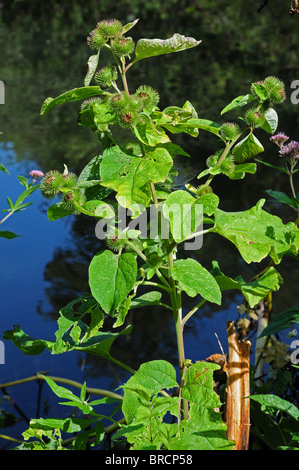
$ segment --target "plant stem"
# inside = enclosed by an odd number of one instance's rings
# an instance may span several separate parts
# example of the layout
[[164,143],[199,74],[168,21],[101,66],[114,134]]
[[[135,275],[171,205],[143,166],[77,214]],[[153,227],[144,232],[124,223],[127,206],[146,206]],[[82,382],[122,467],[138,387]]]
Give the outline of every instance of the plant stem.
[[[165,287],[168,292],[171,290],[171,287],[167,281],[159,270],[160,269],[156,269],[156,274],[159,278],[162,283]],[[128,240],[126,242],[128,246],[130,246],[145,262],[149,262],[148,261],[146,257],[133,243]]]
[[0,222],[0,224],[1,224],[11,216],[14,212],[15,211],[12,211],[8,213]]
[[289,180],[290,184],[293,197],[296,199],[296,193],[294,188],[293,177],[293,173],[292,168],[289,172]]
[[146,285],[147,285],[156,287],[164,290],[168,292],[169,293],[170,293],[170,289],[165,286],[161,284],[156,282],[146,281],[141,284]]
[[[123,400],[123,396],[107,390],[95,388],[87,387],[85,391],[89,394],[104,396],[115,398]],[[2,384],[0,384],[0,389],[18,385],[22,384],[36,380],[45,380],[38,372],[36,375],[22,379]],[[46,376],[56,382],[75,387],[75,388],[82,389],[83,385],[76,381],[61,377]]]
[[170,270],[169,283],[170,281],[171,290],[170,295],[175,324],[177,341],[179,361],[180,370],[183,371],[185,359],[184,347],[182,329],[182,310],[179,304],[176,288],[175,280],[172,278],[171,271],[173,267],[173,252],[171,251],[168,255],[168,263]]
[[[245,130],[247,128],[244,128],[231,142],[227,143],[226,142],[226,146],[221,156],[216,165],[221,165],[221,164],[225,158],[229,151],[239,138]],[[211,175],[208,179],[204,185],[205,186],[209,186],[214,177],[214,175]]]
[[206,301],[205,299],[202,299],[197,305],[186,314],[182,320],[182,328],[183,328],[188,319],[203,305]]
[[109,357],[107,359],[119,366],[126,370],[134,375],[137,372],[125,364],[109,355]]

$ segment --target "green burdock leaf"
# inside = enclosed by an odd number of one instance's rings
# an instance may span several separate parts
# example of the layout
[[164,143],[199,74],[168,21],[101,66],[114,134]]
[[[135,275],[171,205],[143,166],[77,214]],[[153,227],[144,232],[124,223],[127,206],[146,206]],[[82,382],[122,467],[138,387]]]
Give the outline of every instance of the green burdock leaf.
[[104,92],[97,86],[88,86],[86,87],[82,87],[73,89],[66,92],[62,94],[55,98],[50,97],[45,100],[42,106],[40,114],[43,115],[47,113],[51,109],[57,105],[62,104],[67,102],[71,102],[79,100],[84,100],[93,96],[100,95]]
[[84,82],[84,86],[87,87],[89,86],[92,79],[96,71],[98,65],[100,49],[99,49],[98,53],[90,56],[87,63],[88,67],[88,71],[85,77]]
[[110,353],[110,348],[119,335],[128,334],[132,329],[130,326],[118,333],[102,332],[98,332],[91,337],[80,340],[79,336],[81,332],[80,328],[77,328],[78,332],[77,339],[73,333],[73,339],[70,335],[64,343],[60,337],[57,341],[36,340],[28,335],[17,325],[16,325],[13,330],[6,331],[3,337],[7,340],[11,340],[17,348],[27,355],[37,355],[42,353],[46,348],[53,354],[60,354],[68,351],[77,350],[100,356],[112,360]]
[[261,83],[252,83],[252,89],[253,89],[255,94],[259,97],[260,100],[264,101],[268,99],[269,97],[269,92],[265,86]]
[[261,199],[254,207],[246,211],[240,212],[225,212],[219,209],[215,210],[215,226],[210,230],[218,233],[228,239],[236,246],[244,260],[248,263],[255,262],[259,262],[268,255],[271,257],[276,264],[280,263],[283,256],[287,253],[296,254],[299,247],[299,230],[294,223],[290,222],[285,225],[280,218],[270,214],[262,209],[266,199]]
[[195,260],[190,258],[186,259],[176,260],[172,270],[172,276],[178,283],[179,288],[185,291],[189,296],[194,297],[199,294],[208,301],[221,305],[221,292],[218,284],[210,272]]
[[244,179],[246,173],[255,174],[257,167],[256,163],[252,163],[248,162],[250,163],[246,163],[235,165],[235,168],[233,172],[226,175],[232,180]]
[[104,199],[111,193],[111,189],[105,187],[100,184],[100,164],[102,156],[98,155],[91,159],[89,163],[84,167],[80,174],[78,178],[78,185],[88,182],[93,181],[98,181],[98,184],[94,185],[90,187],[86,187],[83,191],[87,201],[96,200],[100,200]]
[[203,213],[208,215],[209,216],[213,215],[217,208],[219,204],[219,199],[217,195],[213,193],[208,193],[201,196],[197,199],[198,203],[203,205]]
[[146,145],[151,146],[155,146],[161,143],[161,144],[165,143],[170,142],[169,138],[162,129],[158,126],[156,127],[148,117],[144,114],[143,122],[136,125],[132,129],[136,137],[142,142]]
[[63,432],[70,433],[80,432],[86,428],[91,426],[93,420],[89,418],[83,419],[85,418],[65,418],[67,419],[59,418],[49,418],[47,419],[42,418],[38,419],[34,419],[30,421],[30,428],[40,430],[61,429]]
[[64,204],[60,202],[59,202],[52,205],[48,208],[47,213],[48,218],[51,222],[56,220],[67,216],[72,215],[72,212],[65,209]]
[[250,132],[244,139],[236,144],[233,148],[232,152],[236,163],[243,163],[250,159],[254,158],[255,156],[264,151],[264,149],[262,145],[256,137]]
[[130,22],[123,26],[121,33],[121,35],[124,35],[131,29],[136,25],[139,20],[139,18],[136,19],[132,22]]
[[135,58],[133,62],[134,63],[142,59],[154,56],[176,52],[182,51],[199,45],[202,41],[198,41],[191,37],[186,37],[182,35],[176,33],[170,38],[165,40],[157,39],[141,39],[137,42],[135,52]]
[[255,98],[253,95],[249,94],[245,95],[242,95],[238,97],[233,100],[221,111],[221,115],[223,115],[225,113],[234,109],[237,109],[241,107],[246,105],[255,99]]
[[203,219],[203,206],[200,200],[195,199],[191,194],[183,190],[178,190],[170,194],[165,201],[163,205],[163,215],[169,222],[174,240],[178,243],[182,241],[193,234],[201,223]]
[[171,168],[173,161],[170,155],[166,149],[158,147],[151,152],[149,152],[143,157],[138,157],[124,152],[117,146],[105,150],[103,156],[100,168],[100,173],[103,186],[110,188],[117,192],[116,198],[123,207],[130,208],[135,204],[139,204],[145,207],[149,204],[151,197],[149,182],[157,183],[165,181],[168,173]]
[[147,362],[142,364],[138,370],[122,387],[124,390],[124,397],[122,409],[127,423],[131,423],[136,415],[139,405],[147,407],[151,395],[156,394],[163,389],[169,389],[178,386],[176,378],[176,372],[173,366],[166,361],[161,360]]
[[186,372],[182,389],[182,397],[188,400],[190,404],[189,415],[189,419],[181,422],[181,428],[180,435],[169,441],[169,450],[176,450],[184,449],[193,450],[230,450],[234,447],[234,443],[228,440],[226,436],[227,427],[223,421],[221,413],[214,410],[221,407],[221,403],[218,396],[213,389],[213,372],[219,368],[219,365],[202,362],[198,362],[189,366]]
[[277,411],[285,412],[297,421],[299,421],[299,408],[290,402],[279,397],[275,395],[271,395],[269,394],[265,395],[259,394],[250,396],[250,399],[258,402],[261,406],[263,412],[275,415]]
[[178,122],[172,121],[174,122],[162,124],[167,130],[173,133],[177,133],[184,132],[189,134],[194,137],[198,135],[198,129],[204,130],[212,133],[216,135],[220,134],[218,133],[221,126],[213,121],[204,119],[196,118],[190,118],[183,121],[179,120]]
[[[169,423],[163,421],[165,414],[170,413],[173,417],[178,418],[180,405],[178,396],[170,396],[170,389],[179,387],[176,378],[176,372],[173,366],[166,361],[158,360],[142,364],[138,371],[123,385],[124,395],[122,410],[126,419],[126,423],[116,435],[117,438],[125,436],[132,445],[131,449],[166,449],[170,450],[189,449],[203,450],[207,449],[220,450],[233,448],[233,443],[226,438],[226,426],[222,420],[221,413],[214,410],[222,405],[214,389],[213,372],[220,367],[210,363],[194,363],[186,369],[183,384],[181,388],[181,397],[188,401],[189,409],[189,420],[180,422],[180,429],[178,429],[178,422]],[[168,390],[169,396],[162,395],[161,390]]]
[[145,306],[154,305],[160,305],[161,301],[162,295],[160,292],[156,291],[152,291],[147,293],[146,293],[138,297],[133,299],[131,303],[131,309]]
[[278,124],[278,117],[277,113],[273,108],[269,108],[264,114],[265,121],[260,127],[270,134],[272,134],[276,131]]
[[54,342],[50,342],[52,341],[37,340],[31,337],[25,333],[19,326],[20,325],[15,325],[13,330],[9,330],[4,333],[3,337],[7,340],[11,340],[15,345],[19,349],[26,355],[36,355],[41,354],[47,347],[50,351]]
[[294,327],[299,321],[299,305],[296,305],[275,315],[270,321],[268,325],[262,332],[259,337],[268,336],[278,333],[283,330]]
[[94,256],[89,267],[89,283],[92,294],[106,314],[113,316],[116,309],[123,301],[127,296],[133,287],[136,280],[137,272],[137,264],[136,259],[132,253],[124,253],[119,256],[106,249]]
[[252,308],[265,298],[269,292],[273,292],[278,290],[283,281],[280,275],[274,267],[270,267],[268,271],[259,278],[251,282],[245,282],[241,276],[238,277],[234,280],[227,276],[220,274],[216,275],[215,278],[219,286],[221,291],[233,289],[237,289],[241,291],[248,302],[249,306]]

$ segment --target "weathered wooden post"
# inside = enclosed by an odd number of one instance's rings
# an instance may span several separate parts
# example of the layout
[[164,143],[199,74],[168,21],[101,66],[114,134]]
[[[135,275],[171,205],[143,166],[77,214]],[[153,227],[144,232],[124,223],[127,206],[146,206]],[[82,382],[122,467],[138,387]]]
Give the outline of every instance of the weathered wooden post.
[[234,450],[248,450],[249,442],[250,420],[250,399],[245,397],[250,396],[250,356],[251,342],[247,339],[240,340],[235,330],[234,322],[227,322],[228,346],[229,357],[227,370],[226,409],[227,438],[235,442]]

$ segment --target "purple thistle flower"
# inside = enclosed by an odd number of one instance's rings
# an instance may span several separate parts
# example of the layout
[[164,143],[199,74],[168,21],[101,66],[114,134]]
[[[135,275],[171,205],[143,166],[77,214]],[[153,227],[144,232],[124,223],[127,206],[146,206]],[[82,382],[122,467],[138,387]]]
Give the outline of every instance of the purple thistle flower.
[[291,159],[299,159],[299,142],[295,141],[291,141],[289,144],[285,145],[281,145],[281,147],[279,153],[282,158]]
[[33,182],[34,182],[39,178],[44,176],[44,173],[41,171],[37,170],[33,170],[29,173],[33,178]]
[[276,143],[280,148],[284,142],[290,138],[283,133],[279,133],[275,135],[271,137],[270,136],[270,141]]

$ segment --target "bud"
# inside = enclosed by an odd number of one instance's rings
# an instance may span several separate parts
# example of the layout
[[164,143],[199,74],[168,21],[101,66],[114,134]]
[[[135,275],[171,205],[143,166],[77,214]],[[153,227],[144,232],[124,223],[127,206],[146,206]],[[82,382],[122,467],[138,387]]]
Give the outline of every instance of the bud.
[[97,97],[92,97],[94,98],[90,98],[83,101],[81,105],[81,111],[87,110],[89,106],[95,103],[101,104],[100,103],[104,102],[103,101],[101,98]]
[[98,29],[93,29],[95,30],[91,31],[87,39],[87,43],[90,48],[93,49],[97,50],[101,48],[104,44],[105,43],[105,39],[102,34]]
[[228,122],[223,124],[222,125],[220,128],[220,134],[224,139],[229,141],[235,139],[238,135],[240,132],[240,128],[238,125],[238,124],[232,122]]
[[282,103],[285,99],[286,97],[284,84],[281,80],[276,77],[272,76],[268,76],[264,81],[264,84],[267,90],[268,90],[269,96],[270,101],[274,103]]
[[210,185],[199,185],[197,189],[197,196],[200,197],[206,194],[212,193],[213,191]]
[[118,57],[122,57],[129,56],[134,52],[135,48],[135,44],[132,38],[128,37],[120,37],[111,41],[111,49],[114,55]]
[[122,234],[120,233],[118,229],[114,228],[110,230],[111,231],[107,234],[106,241],[107,247],[113,251],[117,252],[118,251],[126,245],[126,237]]
[[108,20],[103,20],[98,23],[96,28],[102,35],[105,39],[114,38],[120,35],[122,31],[123,27],[122,23],[118,20],[114,19],[106,19]]
[[263,124],[265,119],[263,113],[260,112],[253,108],[247,110],[245,114],[244,119],[246,123],[249,127],[259,127]]
[[224,174],[228,176],[229,176],[234,173],[235,169],[235,166],[233,156],[230,154],[226,156],[226,157],[221,163],[221,169]]
[[156,106],[158,105],[159,101],[159,96],[158,92],[151,87],[146,85],[142,85],[136,90],[135,94],[138,98],[142,106],[142,108],[145,108],[151,110]]
[[142,156],[142,152],[140,144],[137,140],[128,140],[124,142],[124,144],[120,147],[122,148],[126,151],[134,155],[135,156]]
[[40,185],[40,189],[43,196],[47,199],[51,199],[55,198],[60,191],[64,184],[64,180],[63,176],[59,171],[55,170],[50,170],[52,171],[47,172],[44,177]]
[[77,203],[81,205],[85,202],[85,198],[81,192],[81,191],[74,189],[70,191],[63,193],[61,202],[64,208],[65,209],[70,212],[77,215],[81,213],[80,212],[76,207],[75,203]]
[[77,176],[73,173],[69,172],[67,173],[62,175],[63,181],[63,187],[66,188],[74,188],[77,182]]
[[115,94],[110,97],[109,96],[108,102],[111,106],[113,111],[118,113],[119,111],[120,113],[124,112],[129,104],[130,100],[128,96],[125,92],[121,92]]
[[112,84],[112,83],[116,81],[118,76],[117,71],[115,66],[106,66],[96,73],[94,77],[96,84],[102,88],[109,88]]

